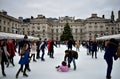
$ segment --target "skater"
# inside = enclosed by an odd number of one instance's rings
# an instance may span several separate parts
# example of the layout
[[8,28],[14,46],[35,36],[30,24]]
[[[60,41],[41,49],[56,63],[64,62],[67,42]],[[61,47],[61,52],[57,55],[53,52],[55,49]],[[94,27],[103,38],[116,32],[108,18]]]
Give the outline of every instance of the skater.
[[35,41],[32,41],[31,46],[31,55],[30,59],[32,59],[33,56],[33,61],[36,62],[35,56],[37,47]]
[[76,51],[80,52],[79,51],[80,45],[80,41],[78,39],[75,43]]
[[72,50],[74,44],[72,39],[68,40],[67,44],[68,48],[68,50]]
[[68,66],[66,62],[67,61],[62,61],[61,65],[59,65],[56,67],[57,71],[64,72],[68,72],[69,70]]
[[44,57],[45,53],[45,49],[47,45],[47,44],[46,40],[48,39],[43,39],[39,47],[39,48],[42,52],[41,61],[45,61]]
[[107,64],[107,68],[106,79],[111,79],[111,73],[113,65],[113,57],[115,61],[116,60],[119,58],[116,56],[116,54],[118,47],[118,41],[113,38],[112,37],[106,46],[105,50],[104,59],[105,59]]
[[37,50],[36,48],[37,54],[36,55],[36,59],[40,59],[40,51],[39,47],[41,43],[41,39],[36,42]]
[[[10,56],[9,55],[9,60],[12,65],[15,66],[14,61],[15,51],[15,47],[13,41],[10,39],[8,39],[7,44],[7,50]],[[7,63],[7,68],[9,65],[9,63]]]
[[92,59],[94,57],[94,53],[95,55],[96,60],[97,58],[97,43],[95,39],[92,43],[92,50],[91,48],[92,54]]
[[[16,75],[16,78],[18,78],[20,71],[21,71],[23,70],[23,75],[23,76],[28,77],[28,75],[26,73],[26,69],[28,68],[29,58],[29,53],[27,49],[28,48],[28,44],[24,44],[23,49],[22,47],[21,54],[20,52],[21,57],[19,61],[20,67]],[[23,69],[23,65],[24,66],[25,65],[24,71]]]
[[[30,41],[28,40],[28,36],[27,35],[25,35],[23,40],[19,42],[18,53],[20,55],[21,48],[23,47],[24,44],[28,44],[28,48],[27,49],[29,53],[29,55],[30,55],[30,49],[32,49],[30,48]],[[28,68],[27,69],[28,71],[31,71],[30,67],[28,62]],[[30,57],[30,56],[29,56]]]
[[7,51],[6,43],[4,39],[1,39],[0,42],[0,61],[2,73],[3,76],[6,76],[5,71],[5,63],[8,62],[9,64],[9,62],[8,58],[9,54]]
[[54,58],[54,46],[57,47],[56,43],[55,45],[53,38],[50,43],[50,58]]
[[73,62],[74,68],[75,71],[76,69],[76,64],[75,59],[78,59],[78,53],[76,51],[72,50],[65,50],[65,54],[64,59],[65,62],[67,58],[68,64],[69,69],[70,67],[71,62]]

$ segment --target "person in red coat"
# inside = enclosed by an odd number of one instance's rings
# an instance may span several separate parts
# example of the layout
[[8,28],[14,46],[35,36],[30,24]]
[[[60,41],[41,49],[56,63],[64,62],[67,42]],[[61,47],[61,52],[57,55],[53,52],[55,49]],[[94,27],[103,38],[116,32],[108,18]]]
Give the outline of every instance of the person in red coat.
[[[12,65],[15,66],[14,63],[14,59],[15,53],[14,44],[12,40],[10,39],[8,39],[7,44],[7,50],[10,56],[9,55],[9,60]],[[9,62],[7,65],[8,68],[9,64]]]
[[50,55],[50,45],[51,41],[52,40],[48,41],[47,47],[48,51],[48,55]]

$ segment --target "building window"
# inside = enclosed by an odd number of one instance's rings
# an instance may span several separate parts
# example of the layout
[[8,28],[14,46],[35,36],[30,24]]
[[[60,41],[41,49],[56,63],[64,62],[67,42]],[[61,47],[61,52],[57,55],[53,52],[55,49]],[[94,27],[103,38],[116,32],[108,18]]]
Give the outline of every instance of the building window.
[[43,34],[45,31],[46,30],[43,30]]
[[91,35],[91,33],[88,34]]
[[10,32],[10,28],[8,28],[8,32]]
[[92,26],[89,26],[89,28],[92,28]]
[[56,29],[56,33],[58,33],[58,29]]
[[40,30],[40,27],[38,25],[37,29]]
[[47,27],[43,26],[42,29],[43,27],[43,29]]
[[6,21],[4,21],[4,26],[6,23]]
[[108,27],[106,27],[106,30],[108,30]]
[[100,26],[100,28],[103,28],[103,26]]
[[77,29],[75,29],[76,34],[77,33]]
[[82,33],[82,29],[80,29],[81,34]]
[[97,26],[94,27],[97,28]]
[[0,31],[2,31],[1,26],[0,27]]
[[52,29],[51,31],[53,34],[54,30],[54,29]]
[[32,30],[33,29],[36,27],[32,26]]
[[2,21],[0,19],[0,25]]
[[4,32],[6,32],[6,27],[4,27]]

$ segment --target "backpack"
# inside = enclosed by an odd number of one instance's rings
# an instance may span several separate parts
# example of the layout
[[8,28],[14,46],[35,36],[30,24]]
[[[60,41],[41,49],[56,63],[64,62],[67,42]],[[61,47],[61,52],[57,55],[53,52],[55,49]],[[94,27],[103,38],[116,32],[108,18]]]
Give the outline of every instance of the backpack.
[[73,51],[72,49],[73,57],[76,59],[78,59],[78,52],[77,51]]

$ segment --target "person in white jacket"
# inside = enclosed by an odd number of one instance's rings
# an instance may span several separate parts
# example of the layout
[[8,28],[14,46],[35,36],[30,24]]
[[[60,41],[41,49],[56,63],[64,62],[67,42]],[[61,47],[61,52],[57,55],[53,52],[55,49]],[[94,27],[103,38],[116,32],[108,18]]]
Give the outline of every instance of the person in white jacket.
[[31,57],[30,58],[34,57],[33,58],[33,61],[36,62],[35,57],[37,46],[36,47],[36,42],[34,41],[32,41],[31,46]]

